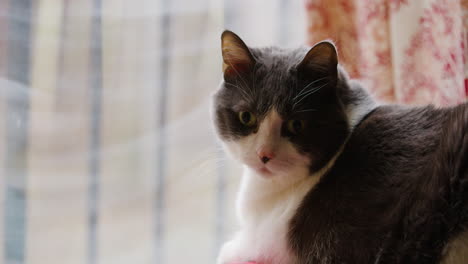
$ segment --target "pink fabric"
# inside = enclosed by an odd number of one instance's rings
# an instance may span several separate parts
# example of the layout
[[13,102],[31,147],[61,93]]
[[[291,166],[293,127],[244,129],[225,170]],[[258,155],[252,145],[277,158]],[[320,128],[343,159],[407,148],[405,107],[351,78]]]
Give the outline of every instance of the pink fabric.
[[468,73],[467,66],[467,20],[468,0],[430,0],[422,1],[400,0],[306,0],[308,28],[308,44],[313,44],[324,39],[332,39],[338,47],[340,60],[353,78],[360,78],[379,100],[416,104],[433,103],[437,105],[451,105],[464,101],[468,92],[466,86]]

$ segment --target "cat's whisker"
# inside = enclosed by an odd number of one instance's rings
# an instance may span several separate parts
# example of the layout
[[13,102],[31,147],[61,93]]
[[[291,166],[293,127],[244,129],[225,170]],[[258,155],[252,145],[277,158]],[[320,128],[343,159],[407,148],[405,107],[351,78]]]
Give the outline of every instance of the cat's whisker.
[[298,98],[295,98],[295,102],[299,102],[303,100],[305,98],[314,93],[318,91],[325,86],[328,85],[328,82],[320,86],[316,87],[313,88],[302,94],[302,96]]
[[256,68],[257,66],[255,65],[253,70],[252,73],[253,71],[252,85],[251,87],[255,88],[256,86],[257,77],[256,70],[257,70]]
[[244,81],[244,83],[248,88],[248,85],[246,81],[242,76],[232,64],[228,62],[229,66],[231,66],[232,70],[233,68],[236,73],[238,77],[239,76],[242,81],[243,83]]
[[310,85],[315,84],[315,83],[328,78],[329,77],[323,77],[321,78],[320,78],[311,82],[308,84],[303,88],[301,90],[293,99],[294,100],[301,96],[303,93],[307,92],[306,90]]
[[[207,157],[203,158],[195,159],[188,163],[189,164],[194,164],[195,167],[196,168],[205,166],[209,166],[211,164],[215,164],[213,165],[219,164],[223,165],[229,159],[222,157]],[[197,164],[199,165],[195,165],[195,164]]]
[[252,94],[246,90],[248,88],[240,87],[239,88],[241,91],[243,97],[247,102],[251,102],[253,100],[252,98]]
[[306,109],[304,110],[296,111],[297,113],[308,112],[314,112],[319,110],[315,109]]
[[243,87],[236,85],[232,83],[228,83],[228,85],[235,87],[239,91],[241,95],[246,101],[250,102],[251,98],[250,94],[246,91],[245,90]]
[[328,85],[328,82],[316,88],[314,88],[309,91],[305,94],[298,100],[293,104],[293,108],[294,108],[302,101],[309,96],[315,93],[327,85]]
[[244,88],[237,88],[241,90],[241,94],[244,99],[248,102],[252,101],[251,100],[251,97],[249,93],[244,90],[242,89]]
[[306,92],[304,93],[303,94],[299,99],[299,100],[303,100],[301,99],[308,96],[311,94],[316,92],[325,86],[328,85],[328,82],[320,86],[314,87]]
[[199,164],[194,166],[196,167],[200,167],[212,164],[225,164],[225,162],[229,160],[227,157],[223,156],[216,156],[216,154],[213,154],[213,156],[206,156],[193,159],[189,164]]

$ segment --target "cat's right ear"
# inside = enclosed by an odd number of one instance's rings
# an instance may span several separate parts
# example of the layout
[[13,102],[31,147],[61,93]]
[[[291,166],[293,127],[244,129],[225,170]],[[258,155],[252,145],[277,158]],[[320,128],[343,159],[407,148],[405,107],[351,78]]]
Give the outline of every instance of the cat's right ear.
[[244,75],[252,69],[255,63],[255,60],[247,46],[236,34],[230,31],[226,30],[221,34],[221,43],[223,62],[223,66],[224,78],[233,78],[240,75]]
[[336,80],[338,71],[337,68],[338,61],[336,47],[332,42],[328,41],[322,41],[311,48],[305,56],[302,61],[298,66],[298,71],[308,77],[318,78],[323,77],[327,77],[331,80]]

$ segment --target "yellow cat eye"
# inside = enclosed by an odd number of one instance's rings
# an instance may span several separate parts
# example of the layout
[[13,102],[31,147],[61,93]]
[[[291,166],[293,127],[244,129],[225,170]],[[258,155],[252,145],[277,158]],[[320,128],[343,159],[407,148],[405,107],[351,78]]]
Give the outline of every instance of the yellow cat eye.
[[254,114],[250,112],[246,111],[242,111],[240,112],[239,113],[239,119],[242,124],[249,127],[255,125],[256,123],[256,118]]
[[302,120],[289,120],[287,123],[287,128],[289,132],[295,135],[296,135],[302,132],[305,127],[305,122]]

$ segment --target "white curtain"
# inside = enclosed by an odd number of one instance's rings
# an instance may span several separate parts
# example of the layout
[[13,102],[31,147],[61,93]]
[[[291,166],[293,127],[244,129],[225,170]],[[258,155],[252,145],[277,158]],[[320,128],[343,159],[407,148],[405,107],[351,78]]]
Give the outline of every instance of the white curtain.
[[0,0],[0,245],[0,263],[35,264],[155,263],[160,264],[213,263],[220,245],[235,230],[234,199],[240,174],[239,167],[227,159],[216,142],[209,114],[210,96],[216,89],[221,78],[220,35],[224,27],[235,31],[250,45],[302,45],[305,39],[303,5],[302,1],[270,0],[247,1],[221,0],[190,1],[174,0]]

